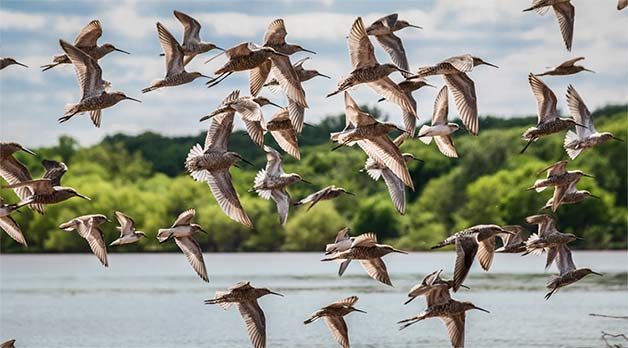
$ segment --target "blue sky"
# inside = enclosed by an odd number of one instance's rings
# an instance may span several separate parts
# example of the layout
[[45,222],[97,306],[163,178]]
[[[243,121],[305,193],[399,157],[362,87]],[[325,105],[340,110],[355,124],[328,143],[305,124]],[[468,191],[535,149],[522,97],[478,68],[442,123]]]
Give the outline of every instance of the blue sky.
[[[627,11],[617,12],[615,0],[586,1],[575,0],[576,20],[573,49],[571,53],[565,50],[555,17],[551,11],[545,16],[520,11],[531,4],[529,0],[336,1],[332,0],[308,1],[123,1],[113,2],[81,1],[1,1],[0,6],[0,55],[14,57],[32,68],[10,67],[0,72],[0,141],[17,141],[30,146],[51,145],[63,134],[71,135],[84,145],[94,144],[106,135],[120,132],[135,134],[149,130],[171,135],[197,134],[207,126],[197,120],[212,110],[233,89],[248,90],[248,73],[237,73],[215,88],[206,89],[200,79],[190,84],[141,95],[140,90],[165,73],[154,23],[159,20],[178,38],[182,38],[182,28],[171,13],[174,8],[196,17],[202,23],[201,38],[226,48],[245,41],[261,42],[266,27],[274,18],[284,18],[288,32],[288,41],[318,52],[305,65],[332,76],[332,80],[320,78],[303,83],[311,109],[306,111],[306,121],[314,123],[329,114],[343,111],[342,97],[325,98],[341,77],[351,70],[345,38],[355,17],[362,16],[366,23],[393,12],[414,24],[423,26],[423,30],[408,28],[398,33],[404,42],[412,70],[435,63],[450,56],[471,53],[500,66],[496,69],[481,66],[470,73],[476,84],[479,114],[508,117],[535,114],[536,104],[527,82],[527,75],[576,56],[588,57],[582,64],[597,72],[561,77],[548,77],[543,80],[556,92],[560,108],[566,111],[565,96],[567,84],[573,84],[591,109],[611,103],[626,103],[628,94],[628,50]],[[60,53],[59,38],[72,42],[80,29],[92,19],[100,19],[104,32],[99,44],[109,42],[133,54],[129,56],[115,52],[100,60],[104,78],[113,84],[112,88],[141,99],[143,103],[124,102],[103,111],[103,128],[95,129],[85,114],[63,124],[56,124],[65,104],[78,101],[80,94],[73,68],[67,65],[42,73],[38,66],[48,63],[53,55]],[[424,89],[414,94],[419,104],[419,114],[423,122],[431,117],[436,89]],[[188,64],[188,70],[210,74],[224,63],[224,58],[203,65],[210,53]],[[360,86],[351,92],[360,104],[374,104],[378,98],[368,87]],[[396,122],[400,123],[400,111],[395,105],[385,102],[378,105]],[[379,62],[389,62],[388,56],[374,42]],[[285,98],[263,91],[273,101],[285,105]],[[439,87],[444,83],[440,77],[433,77],[428,80]],[[450,117],[457,117],[455,107],[450,102]],[[275,109],[266,107],[267,119]],[[307,55],[295,54],[293,60]],[[398,82],[400,75],[391,75]]]

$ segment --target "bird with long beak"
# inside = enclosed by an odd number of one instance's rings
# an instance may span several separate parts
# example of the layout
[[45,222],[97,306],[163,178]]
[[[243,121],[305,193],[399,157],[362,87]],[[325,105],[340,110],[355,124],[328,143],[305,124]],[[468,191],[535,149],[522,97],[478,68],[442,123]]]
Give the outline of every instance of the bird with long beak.
[[348,329],[343,317],[352,312],[366,313],[365,311],[358,309],[352,306],[358,301],[358,296],[351,296],[323,307],[312,314],[304,323],[306,325],[320,319],[324,319],[333,336],[339,345],[344,348],[349,346]]
[[79,235],[87,241],[93,253],[105,267],[108,267],[107,252],[105,243],[103,239],[103,232],[99,226],[104,223],[110,221],[107,217],[101,214],[92,214],[77,217],[67,222],[60,225],[59,228],[68,231],[72,231],[76,230]]
[[537,172],[537,176],[547,170],[547,177],[544,179],[537,179],[532,187],[527,188],[528,191],[533,190],[537,192],[542,192],[548,187],[555,187],[553,199],[553,207],[554,211],[560,205],[563,198],[571,185],[575,185],[583,177],[595,178],[593,175],[585,173],[581,170],[567,171],[566,166],[568,162],[564,160],[553,164]]
[[577,58],[570,59],[553,68],[547,68],[550,69],[542,73],[536,74],[534,76],[544,76],[548,75],[553,76],[560,76],[576,74],[582,71],[587,71],[592,73],[596,73],[594,71],[586,68],[580,65],[574,64],[577,62],[585,59],[585,57],[575,57]]
[[11,65],[17,65],[22,66],[28,68],[28,66],[24,64],[19,62],[13,58],[7,57],[5,58],[0,58],[0,70],[2,70],[7,67]]
[[588,275],[591,274],[602,276],[602,274],[591,270],[590,268],[578,268],[577,270],[573,261],[571,252],[567,245],[563,244],[558,249],[558,256],[556,260],[556,264],[560,274],[551,276],[546,287],[550,290],[545,296],[546,301],[556,292],[560,289],[576,282]]
[[[172,14],[177,18],[184,28],[184,37],[181,46],[183,50],[184,56],[183,64],[186,65],[198,55],[208,52],[214,49],[217,49],[224,52],[225,50],[212,43],[201,41],[200,35],[201,25],[196,19],[180,11],[174,10]],[[165,56],[165,53],[162,53],[161,56]]]
[[[37,156],[37,154],[18,143],[12,142],[0,142],[0,176],[10,185],[32,180],[32,177],[27,167],[14,156],[15,152],[22,151],[34,156]],[[33,195],[33,191],[26,186],[13,189],[15,193],[21,200],[28,198]],[[44,206],[40,204],[32,204],[28,207],[41,214],[44,214]]]
[[293,204],[295,206],[310,203],[306,211],[308,211],[315,205],[321,201],[326,200],[331,200],[337,198],[343,194],[354,195],[356,194],[352,193],[341,187],[336,187],[335,185],[331,185],[309,195]]

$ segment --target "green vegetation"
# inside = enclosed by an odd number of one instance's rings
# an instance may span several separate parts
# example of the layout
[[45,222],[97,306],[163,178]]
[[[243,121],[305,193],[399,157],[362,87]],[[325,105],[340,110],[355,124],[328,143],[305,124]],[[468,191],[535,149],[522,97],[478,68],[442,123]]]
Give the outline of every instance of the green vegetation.
[[[133,217],[148,237],[136,245],[109,248],[116,251],[160,251],[177,249],[174,243],[158,244],[154,236],[158,228],[171,225],[178,213],[189,207],[197,208],[197,220],[209,233],[196,236],[205,251],[232,251],[321,250],[343,226],[351,226],[355,234],[374,230],[383,241],[408,250],[424,250],[458,230],[477,223],[522,224],[526,216],[536,214],[551,195],[550,191],[539,194],[524,190],[534,182],[538,170],[567,156],[562,148],[563,136],[558,135],[543,139],[532,145],[523,156],[518,153],[525,143],[520,138],[521,133],[536,121],[533,117],[502,120],[490,116],[482,119],[480,137],[470,137],[462,128],[454,137],[461,158],[452,160],[441,155],[434,145],[427,146],[417,140],[407,141],[401,149],[423,160],[411,162],[410,169],[417,191],[408,193],[408,204],[405,217],[396,213],[383,182],[373,182],[366,174],[358,172],[367,157],[356,147],[330,152],[329,132],[343,128],[345,115],[330,116],[318,125],[305,127],[301,140],[302,161],[285,156],[287,172],[297,172],[315,185],[297,184],[288,189],[295,200],[329,184],[345,187],[356,194],[320,204],[307,213],[305,207],[293,207],[286,226],[280,227],[274,204],[248,192],[256,172],[265,164],[264,153],[239,131],[231,136],[231,148],[256,164],[256,169],[245,165],[230,169],[243,204],[256,226],[256,230],[249,230],[226,217],[217,205],[207,185],[193,181],[184,171],[183,163],[190,147],[197,142],[202,143],[205,136],[169,138],[153,133],[145,133],[137,136],[117,135],[105,138],[99,145],[81,148],[69,137],[61,137],[57,146],[37,149],[39,158],[23,154],[17,155],[29,168],[35,178],[44,172],[39,162],[43,158],[62,160],[71,168],[62,182],[93,198],[91,202],[74,199],[47,208],[43,216],[26,209],[14,215],[29,242],[29,248],[22,248],[2,232],[1,252],[72,252],[89,250],[86,242],[73,233],[59,230],[58,225],[76,216],[102,212],[115,221],[113,210],[120,210]],[[585,238],[572,243],[575,248],[598,249],[625,249],[627,245],[627,143],[611,141],[601,147],[586,151],[569,165],[569,169],[581,169],[595,175],[595,179],[583,178],[578,188],[590,190],[602,200],[591,198],[580,204],[561,207],[557,213],[559,229]],[[596,129],[611,132],[623,139],[628,139],[628,116],[625,106],[612,106],[595,112]],[[109,242],[118,237],[114,222],[104,225],[105,240]],[[0,193],[7,202],[16,202],[13,191],[4,189]]]

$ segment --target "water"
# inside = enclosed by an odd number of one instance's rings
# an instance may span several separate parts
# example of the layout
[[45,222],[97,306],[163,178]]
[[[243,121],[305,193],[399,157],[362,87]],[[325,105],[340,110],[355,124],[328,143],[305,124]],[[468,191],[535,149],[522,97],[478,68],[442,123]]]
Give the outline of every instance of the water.
[[[343,278],[336,277],[337,263],[320,263],[321,253],[297,253],[204,254],[211,282],[207,285],[197,277],[182,254],[110,254],[110,268],[103,268],[93,255],[0,255],[0,342],[16,337],[18,348],[91,347],[249,347],[250,343],[238,311],[234,308],[224,311],[217,306],[204,305],[203,300],[241,280],[250,280],[254,286],[267,287],[284,294],[284,298],[270,295],[259,300],[266,314],[268,347],[336,347],[335,343],[323,321],[304,326],[302,322],[317,308],[350,295],[360,296],[356,306],[369,314],[353,313],[346,317],[352,347],[449,347],[449,342],[445,327],[439,319],[429,319],[400,332],[395,322],[417,314],[425,305],[421,298],[403,307],[407,290],[429,272],[441,268],[451,277],[454,260],[453,253],[414,253],[410,255],[390,255],[385,258],[395,288],[388,287],[368,278],[357,262],[352,263]],[[461,289],[453,298],[470,301],[492,313],[467,311],[466,347],[603,347],[599,332],[628,333],[627,321],[589,317],[590,312],[628,316],[628,253],[622,252],[574,252],[575,263],[605,273],[604,277],[591,276],[557,293],[548,303],[544,299],[546,278],[556,269],[543,273],[544,257],[497,255],[490,273],[484,272],[475,264],[466,283],[472,290]]]

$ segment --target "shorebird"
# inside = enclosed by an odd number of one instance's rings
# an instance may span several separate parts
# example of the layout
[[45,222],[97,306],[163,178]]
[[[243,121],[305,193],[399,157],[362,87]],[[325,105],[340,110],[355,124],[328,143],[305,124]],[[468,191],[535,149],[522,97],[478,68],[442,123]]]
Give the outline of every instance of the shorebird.
[[381,18],[377,20],[370,25],[366,29],[367,34],[374,36],[378,42],[390,56],[394,64],[409,72],[403,72],[404,77],[408,77],[411,75],[405,50],[401,39],[394,34],[395,32],[408,27],[422,29],[422,27],[411,24],[404,20],[398,20],[398,14],[395,13]]
[[585,277],[586,275],[593,274],[600,276],[602,276],[602,274],[593,271],[589,268],[578,268],[577,270],[573,261],[571,252],[565,243],[558,247],[556,264],[560,274],[559,276],[554,275],[550,277],[547,287],[550,291],[545,296],[546,301],[557,291],[561,288],[574,283]]
[[[174,15],[184,27],[184,37],[181,45],[184,56],[183,65],[186,65],[198,55],[208,52],[215,49],[223,51],[225,50],[212,43],[201,41],[200,35],[201,25],[197,20],[182,12],[175,10],[173,12]],[[165,56],[163,52],[160,56]]]
[[[333,244],[326,244],[325,255],[329,255],[340,252],[350,249],[353,242],[355,238],[350,237],[350,233],[351,229],[346,227],[338,231],[336,238]],[[340,263],[338,274],[339,277],[342,276],[351,261],[352,260],[349,259],[345,260],[335,260]]]
[[[564,205],[580,203],[589,197],[600,199],[600,197],[593,195],[590,191],[584,190],[578,190],[576,187],[578,181],[574,181],[566,186],[566,188],[560,188],[564,190],[564,194],[561,201],[559,205]],[[554,197],[551,197],[546,203],[543,209],[549,209],[554,207]]]
[[[366,161],[365,166],[359,171],[366,171],[367,173],[373,180],[378,181],[380,177],[382,177],[388,189],[391,200],[395,208],[401,215],[405,215],[405,209],[406,201],[404,184],[402,180],[392,172],[392,170],[370,157]],[[407,136],[408,138],[408,133],[402,133],[392,142],[399,148]],[[407,163],[412,160],[419,160],[414,155],[407,153],[402,153],[403,160]]]
[[137,231],[135,228],[135,221],[130,217],[122,212],[116,211],[115,216],[121,226],[117,227],[120,231],[120,237],[110,244],[110,246],[130,244],[138,242],[142,237],[146,237],[145,233],[141,231]]
[[436,245],[432,249],[440,248],[452,244],[456,244],[456,260],[453,280],[454,284],[453,288],[455,292],[458,291],[467,276],[477,253],[481,267],[486,271],[489,270],[492,263],[495,250],[495,238],[500,234],[512,234],[512,232],[508,231],[497,225],[491,224],[476,225],[456,233]]
[[245,96],[239,97],[239,90],[235,90],[224,100],[218,108],[208,115],[204,116],[200,119],[201,122],[226,112],[236,112],[241,115],[242,119],[245,124],[247,132],[254,143],[263,147],[265,128],[263,114],[261,108],[266,105],[272,105],[282,109],[282,107],[261,96],[257,97]]
[[558,76],[576,74],[582,71],[586,71],[594,73],[595,72],[580,65],[576,65],[575,63],[581,60],[585,60],[585,57],[578,57],[566,61],[555,67],[549,70],[539,74],[535,74],[535,76],[545,76],[547,75]]
[[12,239],[26,247],[28,246],[24,236],[19,226],[10,214],[11,214],[21,207],[16,204],[5,204],[1,196],[0,198],[0,229],[4,230]]
[[276,51],[270,47],[262,47],[250,42],[243,42],[211,58],[204,63],[206,63],[220,55],[225,54],[229,60],[222,66],[213,73],[219,76],[210,79],[207,83],[209,89],[218,84],[235,72],[250,70],[249,80],[249,84],[251,95],[255,96],[262,87],[266,80],[271,69],[272,64],[269,58],[276,56],[287,56],[287,55]]
[[276,114],[272,116],[271,120],[266,124],[266,128],[271,134],[281,149],[282,149],[293,157],[297,159],[301,158],[299,151],[297,133],[289,117],[289,108],[281,108]]
[[569,130],[566,134],[564,142],[564,147],[568,155],[571,159],[575,159],[582,151],[592,147],[598,146],[612,139],[624,142],[623,140],[616,137],[610,132],[598,132],[595,128],[593,122],[593,117],[589,110],[580,96],[572,85],[569,85],[567,92],[567,102],[571,115],[576,123],[583,125],[585,127],[577,127],[575,132]]
[[[204,148],[197,144],[191,149],[186,160],[186,168],[194,180],[206,182],[224,213],[232,219],[248,227],[253,227],[253,224],[241,205],[238,195],[233,185],[229,169],[239,161],[251,164],[237,153],[228,151],[228,142],[233,128],[234,110],[227,108],[221,112],[215,114],[205,140]],[[238,91],[234,91],[224,99],[219,109],[238,98]]]
[[[415,79],[408,79],[401,81],[398,85],[400,89],[404,92],[410,101],[413,106],[416,114],[417,111],[417,103],[413,96],[413,92],[425,86],[436,87],[426,82],[423,78],[417,78]],[[403,109],[402,114],[403,120],[406,131],[412,137],[414,137],[416,126],[416,121],[418,117],[411,114],[404,110]],[[380,102],[384,101],[387,98],[382,98],[377,101]]]
[[142,103],[141,101],[127,96],[122,92],[117,91],[111,93],[107,91],[111,83],[102,80],[102,70],[96,61],[84,52],[64,41],[60,39],[60,45],[71,61],[75,69],[79,85],[82,92],[82,96],[80,102],[75,104],[66,104],[64,111],[64,115],[58,119],[60,123],[66,122],[75,115],[84,112],[89,112],[91,120],[96,127],[100,127],[101,121],[101,110],[113,106],[119,102],[126,99]]
[[257,301],[260,297],[271,294],[283,297],[283,295],[272,291],[266,288],[255,288],[250,285],[250,282],[241,282],[229,288],[229,292],[217,291],[214,299],[205,300],[204,304],[217,304],[226,311],[230,306],[236,305],[246,325],[249,337],[254,348],[266,348],[266,321],[264,313]]
[[531,224],[538,225],[538,232],[531,235],[525,242],[526,250],[523,255],[529,255],[527,254],[539,255],[547,251],[547,259],[545,269],[550,267],[557,255],[558,249],[561,245],[564,245],[578,239],[574,234],[560,232],[556,227],[556,219],[549,215],[534,215],[526,218],[526,223]]
[[32,194],[22,199],[17,205],[36,204],[52,204],[61,202],[74,197],[79,197],[87,200],[91,200],[90,198],[80,193],[71,187],[57,186],[54,185],[51,179],[43,178],[45,179],[40,179],[24,181],[14,184],[3,186],[3,188],[28,188]]
[[[13,154],[19,151],[23,151],[32,155],[37,156],[34,152],[17,143],[12,142],[8,143],[0,142],[0,176],[10,185],[18,184],[22,182],[32,181],[32,177],[25,165],[14,157]],[[27,187],[19,187],[14,189],[17,196],[22,200],[32,195],[33,191]],[[44,206],[40,204],[30,204],[29,207],[42,215],[44,212]]]
[[419,131],[418,136],[421,141],[429,145],[433,138],[439,150],[444,155],[451,158],[457,158],[458,156],[455,146],[451,137],[452,133],[456,132],[459,128],[458,124],[454,123],[448,123],[448,87],[445,85],[436,97],[432,119],[431,126],[423,125]]
[[407,163],[397,145],[389,138],[387,134],[395,130],[402,131],[395,125],[391,123],[384,123],[380,122],[370,115],[360,110],[358,106],[348,92],[345,92],[345,105],[346,125],[344,130],[340,132],[332,133],[330,139],[339,143],[334,149],[344,145],[351,146],[357,143],[360,148],[371,158],[376,162],[388,168],[409,187],[414,191],[414,186],[407,167]]
[[279,152],[268,146],[263,146],[266,153],[267,163],[265,169],[261,169],[255,177],[253,190],[261,197],[267,200],[271,198],[276,202],[280,222],[282,225],[286,223],[288,215],[290,203],[290,196],[286,189],[287,187],[300,181],[306,183],[310,183],[300,177],[300,175],[293,173],[285,174],[283,167],[283,160]]
[[337,90],[327,95],[329,97],[360,84],[366,84],[381,96],[400,106],[401,109],[416,117],[416,112],[411,102],[403,91],[387,76],[396,71],[404,73],[409,73],[408,71],[393,64],[379,64],[374,54],[374,49],[372,44],[369,39],[361,17],[358,17],[354,23],[348,37],[348,45],[352,63],[353,69],[350,73],[339,82]]
[[[97,61],[106,55],[114,51],[124,53],[128,55],[131,53],[117,48],[113,45],[109,43],[99,46],[97,44],[98,39],[102,36],[102,28],[100,22],[97,20],[93,20],[84,27],[76,38],[73,46],[79,49],[92,58]],[[66,54],[58,55],[53,57],[53,63],[41,66],[43,72],[62,64],[71,64],[72,62],[66,51]]]
[[628,7],[628,0],[618,0],[617,9],[617,10],[621,10],[627,7]]
[[160,229],[157,234],[157,238],[161,244],[172,238],[180,249],[186,256],[190,264],[200,278],[209,283],[206,268],[204,262],[200,244],[192,236],[198,232],[206,233],[200,225],[191,222],[195,215],[195,209],[191,208],[186,210],[180,214],[170,228]]
[[76,230],[80,236],[86,240],[95,256],[96,256],[105,267],[108,267],[107,254],[105,243],[103,239],[103,231],[98,226],[108,221],[109,221],[105,215],[99,214],[91,214],[77,217],[63,224],[59,225],[59,228],[68,231],[72,231]]
[[557,98],[550,88],[538,78],[534,74],[530,73],[528,79],[533,93],[537,102],[537,108],[538,122],[536,126],[528,128],[521,137],[529,142],[526,145],[521,151],[522,154],[533,142],[542,137],[560,132],[573,126],[586,127],[585,125],[579,123],[575,120],[570,118],[560,118],[556,108],[557,102]]
[[452,92],[456,106],[458,112],[462,121],[469,133],[473,135],[478,135],[479,129],[479,124],[477,106],[477,101],[474,83],[467,74],[476,66],[481,65],[487,65],[498,68],[496,65],[489,63],[478,57],[468,54],[451,57],[433,66],[422,67],[418,69],[416,77],[420,78],[435,75],[442,75],[448,87]]
[[567,50],[571,51],[575,18],[575,7],[570,2],[570,0],[533,0],[533,6],[523,10],[524,12],[533,10],[541,15],[545,15],[550,8],[553,8],[558,21],[563,39]]
[[[440,269],[425,276],[421,283],[414,286],[407,295],[410,298],[403,304],[406,305],[419,296],[425,296],[428,306],[430,305],[446,303],[451,299],[449,291],[454,285],[453,280],[443,280],[440,276],[443,270]],[[468,288],[462,284],[461,287]]]
[[389,245],[377,243],[377,236],[373,233],[365,233],[355,238],[352,243],[349,249],[343,251],[339,251],[322,259],[321,261],[346,260],[359,260],[361,264],[371,278],[387,285],[392,286],[391,281],[384,262],[383,263],[382,257],[392,252],[406,254],[407,252],[396,249]]
[[428,307],[423,312],[416,316],[405,320],[399,321],[398,324],[404,324],[399,328],[402,330],[418,322],[428,318],[437,317],[443,321],[447,328],[452,347],[459,348],[464,348],[465,324],[466,311],[474,309],[480,310],[487,313],[491,312],[476,306],[470,302],[462,302],[451,299],[449,301],[438,304],[432,304],[428,303]]
[[141,93],[145,93],[164,87],[170,87],[185,84],[191,82],[200,77],[211,78],[208,76],[204,75],[199,72],[186,72],[184,64],[184,50],[174,37],[161,23],[157,22],[156,26],[160,43],[165,55],[166,69],[166,74],[164,79],[157,80],[152,83],[151,86],[143,89]]
[[15,348],[14,342],[15,344],[16,340],[15,339],[11,339],[11,340],[4,342],[0,344],[0,348]]
[[7,67],[11,65],[19,65],[28,68],[28,66],[24,64],[19,62],[13,58],[7,57],[5,58],[0,58],[0,70],[2,70]]
[[335,339],[340,346],[344,348],[350,348],[348,333],[348,329],[346,323],[343,318],[346,315],[352,312],[356,312],[367,313],[352,306],[358,301],[358,296],[352,296],[330,304],[314,312],[304,323],[306,325],[315,321],[321,318],[323,318]]
[[566,170],[567,161],[560,161],[537,172],[537,175],[547,170],[547,177],[544,179],[540,179],[536,180],[533,186],[526,190],[534,190],[537,192],[541,192],[548,187],[553,186],[555,187],[554,193],[552,199],[552,210],[555,211],[562,202],[563,199],[572,184],[576,185],[582,177],[595,177],[580,170],[570,171]]
[[308,211],[315,205],[321,201],[326,200],[330,200],[338,197],[343,194],[355,195],[354,194],[341,187],[336,187],[335,185],[331,185],[313,193],[298,201],[292,204],[296,206],[304,204],[310,203],[306,211]]
[[524,238],[525,229],[521,226],[515,225],[509,225],[507,226],[503,226],[504,229],[513,233],[514,234],[500,234],[498,235],[502,241],[503,246],[495,250],[496,253],[522,253],[526,251],[526,247],[525,243]]

